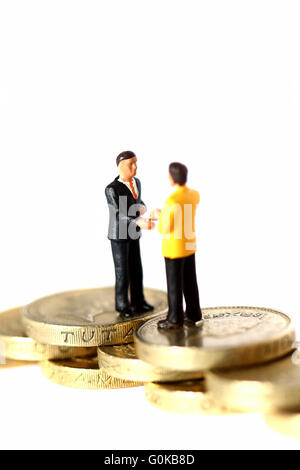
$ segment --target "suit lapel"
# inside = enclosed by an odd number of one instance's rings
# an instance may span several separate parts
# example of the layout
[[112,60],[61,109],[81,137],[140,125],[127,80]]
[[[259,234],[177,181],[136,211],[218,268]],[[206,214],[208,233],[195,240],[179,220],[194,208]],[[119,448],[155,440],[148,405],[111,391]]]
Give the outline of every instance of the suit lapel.
[[139,179],[137,179],[135,178],[136,183],[138,192],[138,199],[136,199],[140,201],[141,199],[141,185]]
[[[116,183],[118,183],[120,190],[120,192],[125,192],[127,196],[128,195],[129,195],[133,202],[133,203],[137,203],[139,199],[140,195],[140,189],[138,185],[138,182],[137,185],[139,194],[137,199],[136,201],[131,191],[127,186],[127,185],[119,181],[119,176],[115,178]],[[137,180],[135,181],[137,182]]]

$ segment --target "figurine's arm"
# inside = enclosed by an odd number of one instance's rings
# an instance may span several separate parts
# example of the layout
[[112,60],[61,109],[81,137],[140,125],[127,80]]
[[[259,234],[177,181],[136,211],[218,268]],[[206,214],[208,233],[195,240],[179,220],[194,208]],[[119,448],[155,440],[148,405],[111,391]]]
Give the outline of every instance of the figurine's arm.
[[[115,218],[119,218],[119,222],[124,222],[128,227],[131,222],[135,224],[142,229],[151,230],[155,227],[153,222],[149,223],[149,221],[139,215],[137,216],[129,216],[128,214],[121,211],[119,205],[119,198],[116,193],[113,187],[108,187],[105,189],[105,193],[110,210],[113,211]],[[140,212],[138,208],[137,207],[137,211]],[[146,207],[147,206],[141,206]]]
[[[147,207],[145,203],[141,200],[139,205],[140,209],[140,214],[143,215],[147,212]],[[136,177],[136,182],[138,191],[141,196],[141,183],[139,179],[137,178]]]
[[147,211],[147,207],[145,203],[142,201],[141,200],[139,207],[140,215],[144,215]]
[[122,221],[128,225],[132,222],[136,223],[137,219],[139,219],[139,216],[136,217],[127,215],[127,214],[120,211],[119,202],[119,197],[117,196],[115,191],[113,187],[108,187],[105,189],[105,193],[110,210],[114,211],[115,217],[119,217],[119,221]]

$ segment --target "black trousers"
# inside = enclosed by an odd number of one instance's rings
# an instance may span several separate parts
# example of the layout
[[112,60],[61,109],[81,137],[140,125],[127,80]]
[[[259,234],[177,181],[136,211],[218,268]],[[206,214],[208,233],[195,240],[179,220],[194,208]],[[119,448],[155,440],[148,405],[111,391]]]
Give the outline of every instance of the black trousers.
[[176,323],[183,323],[184,319],[183,300],[183,294],[186,302],[186,317],[194,321],[198,321],[202,319],[202,312],[201,312],[199,295],[196,272],[195,259],[195,254],[186,257],[173,259],[165,258],[166,272],[167,278],[168,296],[169,310],[167,319],[171,322]]
[[141,306],[144,302],[143,283],[143,272],[140,251],[140,244],[139,240],[127,240],[117,241],[111,240],[111,244],[115,270],[115,306],[117,311],[122,310],[130,306],[128,295],[130,290],[131,305],[137,307]]

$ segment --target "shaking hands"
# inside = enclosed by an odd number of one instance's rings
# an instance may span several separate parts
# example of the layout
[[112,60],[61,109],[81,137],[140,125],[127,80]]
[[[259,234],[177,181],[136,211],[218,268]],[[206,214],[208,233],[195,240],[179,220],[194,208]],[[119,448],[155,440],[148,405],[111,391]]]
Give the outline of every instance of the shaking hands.
[[149,219],[143,218],[144,217],[139,217],[136,222],[139,227],[144,230],[153,230],[155,227],[155,222],[154,224],[153,220],[158,220],[161,211],[160,209],[156,209],[152,211],[151,210]]
[[156,210],[152,210],[150,213],[150,218],[153,220],[158,220],[160,216],[161,210],[159,209],[154,209]]

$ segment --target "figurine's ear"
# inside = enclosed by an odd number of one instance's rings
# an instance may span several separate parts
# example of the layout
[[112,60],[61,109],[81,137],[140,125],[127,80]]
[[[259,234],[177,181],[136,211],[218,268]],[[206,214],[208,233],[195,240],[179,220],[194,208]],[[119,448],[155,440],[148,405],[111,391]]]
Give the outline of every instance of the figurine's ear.
[[170,172],[169,173],[169,179],[172,186],[175,185],[175,182]]

